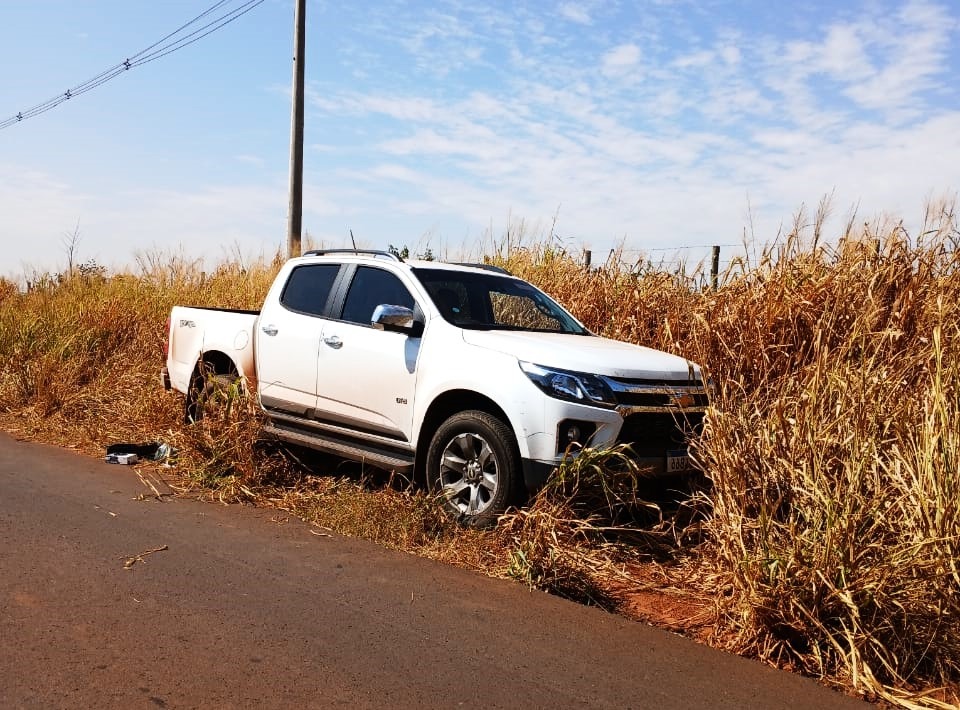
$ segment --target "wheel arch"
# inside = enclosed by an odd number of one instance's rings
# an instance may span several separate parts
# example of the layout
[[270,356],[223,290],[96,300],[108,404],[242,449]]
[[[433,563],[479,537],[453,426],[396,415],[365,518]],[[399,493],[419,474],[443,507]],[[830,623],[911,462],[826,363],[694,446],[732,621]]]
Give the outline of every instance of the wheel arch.
[[203,389],[204,373],[215,375],[236,375],[239,380],[239,385],[242,392],[247,393],[248,382],[235,361],[224,352],[216,350],[209,350],[201,353],[191,373],[184,402],[184,423],[190,423],[198,418],[196,409],[199,393]]
[[415,476],[420,483],[426,483],[426,453],[434,434],[443,422],[455,413],[470,410],[483,411],[501,420],[513,434],[513,446],[519,450],[516,433],[513,424],[502,407],[489,397],[475,391],[463,389],[445,391],[433,400],[425,413],[416,441]]
[[201,376],[202,370],[207,369],[214,374],[236,374],[242,378],[243,374],[237,364],[230,356],[223,352],[218,350],[210,350],[201,353],[191,374],[191,381]]

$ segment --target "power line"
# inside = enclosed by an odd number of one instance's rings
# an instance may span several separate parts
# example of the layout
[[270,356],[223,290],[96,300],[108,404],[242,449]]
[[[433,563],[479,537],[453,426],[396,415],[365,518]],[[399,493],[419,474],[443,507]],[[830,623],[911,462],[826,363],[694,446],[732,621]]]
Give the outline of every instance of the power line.
[[186,47],[229,24],[262,4],[265,0],[248,0],[185,35],[177,37],[185,30],[218,10],[231,0],[220,0],[213,5],[189,21],[151,45],[91,78],[31,108],[0,121],[0,130],[4,129],[50,110],[70,99],[88,92],[115,78],[130,69],[149,63]]

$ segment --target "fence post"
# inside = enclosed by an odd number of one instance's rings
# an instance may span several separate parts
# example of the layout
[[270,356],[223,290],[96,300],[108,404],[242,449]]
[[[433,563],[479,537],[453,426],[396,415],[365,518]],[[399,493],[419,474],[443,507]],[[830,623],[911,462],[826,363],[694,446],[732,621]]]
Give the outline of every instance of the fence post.
[[584,250],[583,255],[584,265],[585,269],[589,269],[591,265],[591,261],[592,255],[591,250]]
[[716,291],[718,287],[720,245],[714,245],[712,249],[711,276],[711,281],[712,289]]

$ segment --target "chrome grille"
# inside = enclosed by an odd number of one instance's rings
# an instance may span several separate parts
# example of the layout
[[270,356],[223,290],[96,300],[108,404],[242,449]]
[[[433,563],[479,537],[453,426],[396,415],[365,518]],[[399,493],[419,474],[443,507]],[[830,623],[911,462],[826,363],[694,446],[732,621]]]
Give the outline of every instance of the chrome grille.
[[658,411],[662,412],[703,411],[709,402],[708,394],[702,383],[686,379],[682,380],[659,380],[605,377],[604,379],[616,398],[618,405],[631,411]]

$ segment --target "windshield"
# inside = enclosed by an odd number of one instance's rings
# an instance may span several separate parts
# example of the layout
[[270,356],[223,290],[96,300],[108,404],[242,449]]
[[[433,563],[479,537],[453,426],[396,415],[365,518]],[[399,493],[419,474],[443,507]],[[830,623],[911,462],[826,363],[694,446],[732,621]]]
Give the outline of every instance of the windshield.
[[521,330],[578,334],[590,334],[571,315],[544,293],[525,281],[491,272],[472,272],[425,268],[414,268],[413,272],[423,284],[431,298],[447,321],[462,328],[486,330]]

